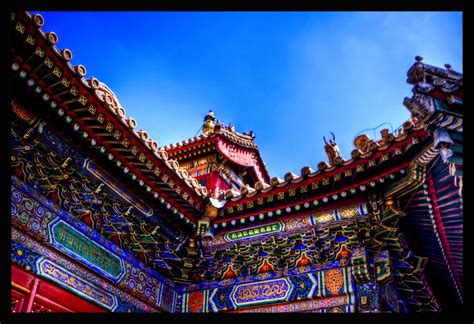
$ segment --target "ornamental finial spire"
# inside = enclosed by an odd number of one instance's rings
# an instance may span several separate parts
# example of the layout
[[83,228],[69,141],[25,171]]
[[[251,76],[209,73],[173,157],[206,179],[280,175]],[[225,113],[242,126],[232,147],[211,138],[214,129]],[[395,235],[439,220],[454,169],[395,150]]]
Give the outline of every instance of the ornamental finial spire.
[[202,127],[202,130],[203,134],[208,135],[212,134],[214,131],[215,121],[216,119],[212,110],[209,110],[209,112],[204,118],[204,123]]

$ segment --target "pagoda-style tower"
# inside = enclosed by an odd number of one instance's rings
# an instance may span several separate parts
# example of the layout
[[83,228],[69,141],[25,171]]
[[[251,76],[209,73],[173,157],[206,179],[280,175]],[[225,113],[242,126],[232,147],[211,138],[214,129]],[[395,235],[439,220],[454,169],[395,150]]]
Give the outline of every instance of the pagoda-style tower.
[[216,118],[212,109],[204,118],[204,123],[202,127],[202,134],[175,144],[168,145],[164,147],[170,158],[177,160],[182,167],[187,170],[188,174],[196,178],[201,184],[207,188],[210,197],[217,197],[225,191],[230,189],[237,190],[247,185],[252,186],[259,181],[269,183],[269,177],[268,172],[255,142],[253,132],[247,133],[238,133],[232,125],[225,126]]

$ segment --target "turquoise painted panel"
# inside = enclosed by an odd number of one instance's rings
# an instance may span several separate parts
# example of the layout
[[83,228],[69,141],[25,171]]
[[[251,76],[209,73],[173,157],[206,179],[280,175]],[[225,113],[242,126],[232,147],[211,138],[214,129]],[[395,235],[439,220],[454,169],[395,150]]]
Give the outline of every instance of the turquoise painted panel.
[[71,255],[87,264],[89,266],[103,274],[116,280],[123,273],[123,269],[120,258],[119,258],[96,243],[61,220],[51,225],[52,241],[53,245],[67,254]]

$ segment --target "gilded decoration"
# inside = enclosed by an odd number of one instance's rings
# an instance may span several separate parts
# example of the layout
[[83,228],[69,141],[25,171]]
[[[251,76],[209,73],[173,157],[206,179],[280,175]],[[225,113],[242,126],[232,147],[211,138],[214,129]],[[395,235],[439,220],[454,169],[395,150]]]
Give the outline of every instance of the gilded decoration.
[[103,171],[97,168],[94,162],[90,159],[86,159],[83,164],[84,168],[108,187],[116,193],[122,198],[135,207],[146,216],[150,216],[153,215],[153,210],[139,199],[130,193],[125,191],[123,188],[113,181],[112,181],[110,176]]
[[41,275],[59,284],[68,290],[72,290],[85,298],[98,304],[110,310],[111,310],[115,307],[116,303],[114,296],[103,290],[77,277],[67,270],[55,264],[51,260],[44,259],[38,262],[38,267]]
[[288,295],[290,291],[291,286],[287,279],[281,279],[270,281],[257,283],[245,284],[237,287],[233,293],[232,298],[237,306],[240,306],[252,304],[266,303],[280,300],[284,300]]
[[[296,303],[262,307],[243,310],[240,312],[259,313],[282,313],[305,312],[313,312],[318,311],[322,312],[326,309],[334,309],[329,307],[344,306],[352,303],[348,295],[344,295],[342,296],[330,297],[328,298],[303,301]],[[340,312],[342,310],[339,308]]]
[[28,43],[31,45],[34,45],[36,41],[37,40],[33,37],[32,36],[31,34],[28,34],[26,41]]
[[335,216],[335,212],[333,211],[326,211],[328,212],[323,212],[319,213],[313,217],[314,221],[314,223],[319,224],[327,223],[336,219]]
[[331,292],[332,295],[336,295],[342,287],[343,283],[343,276],[340,269],[330,269],[325,273],[324,280],[324,284],[327,290]]
[[40,48],[42,47],[37,47],[35,51],[35,54],[42,58],[42,56],[43,58],[45,53],[44,49]]
[[25,26],[19,22],[17,22],[16,26],[16,30],[23,34],[25,30]]

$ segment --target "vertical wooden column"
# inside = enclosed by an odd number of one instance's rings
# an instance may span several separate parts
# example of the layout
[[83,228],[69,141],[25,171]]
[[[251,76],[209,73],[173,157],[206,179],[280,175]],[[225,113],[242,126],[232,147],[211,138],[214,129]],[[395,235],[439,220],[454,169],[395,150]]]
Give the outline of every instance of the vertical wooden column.
[[24,302],[25,299],[23,298],[21,298],[15,308],[15,313],[16,311],[18,313],[22,311]]
[[30,294],[28,299],[28,303],[26,308],[25,311],[26,312],[28,313],[31,312],[32,307],[36,294],[40,281],[38,278],[35,278],[33,282],[33,286]]

